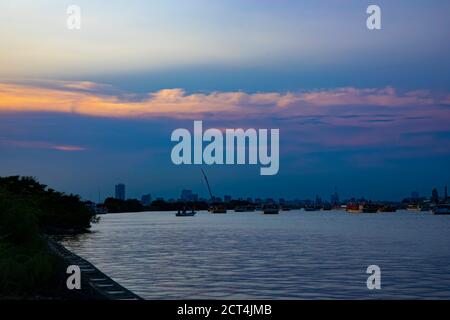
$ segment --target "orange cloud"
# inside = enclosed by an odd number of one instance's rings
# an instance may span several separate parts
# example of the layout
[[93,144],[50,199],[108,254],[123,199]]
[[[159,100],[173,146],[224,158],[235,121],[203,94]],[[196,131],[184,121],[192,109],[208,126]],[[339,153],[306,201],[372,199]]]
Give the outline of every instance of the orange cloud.
[[212,92],[207,94],[199,93],[187,94],[183,89],[166,89],[148,94],[141,100],[122,98],[127,95],[117,95],[101,93],[106,86],[90,82],[80,82],[48,81],[41,85],[35,84],[0,83],[0,112],[57,112],[102,117],[124,117],[128,118],[153,117],[163,116],[177,118],[198,118],[199,115],[241,117],[281,115],[316,115],[322,111],[320,107],[353,106],[363,107],[368,106],[403,107],[416,106],[429,106],[450,103],[450,95],[434,97],[429,91],[412,91],[401,94],[391,87],[376,89],[342,88],[330,90],[303,92],[278,93],[274,92],[264,93],[226,92]]

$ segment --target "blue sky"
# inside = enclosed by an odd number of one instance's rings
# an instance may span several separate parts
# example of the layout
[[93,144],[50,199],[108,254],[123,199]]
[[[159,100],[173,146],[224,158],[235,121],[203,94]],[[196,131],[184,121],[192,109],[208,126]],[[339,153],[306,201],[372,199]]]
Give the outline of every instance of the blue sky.
[[[95,199],[99,190],[103,196],[111,195],[115,183],[126,182],[130,196],[137,197],[144,193],[175,198],[182,188],[190,188],[206,197],[198,166],[175,167],[170,160],[170,132],[179,127],[192,128],[192,120],[203,120],[207,127],[280,128],[281,142],[280,174],[273,177],[260,177],[258,167],[215,166],[207,168],[216,194],[221,195],[299,198],[313,197],[317,194],[328,197],[336,185],[343,196],[366,196],[381,199],[398,199],[415,190],[427,195],[434,186],[441,188],[450,181],[449,163],[450,19],[449,1],[376,1],[382,11],[382,30],[368,31],[365,24],[368,1],[255,1],[73,1],[19,1],[3,1],[0,5],[0,40],[4,43],[0,55],[0,175],[20,174],[31,175],[59,189]],[[82,30],[67,30],[65,23],[67,5],[79,4],[82,14]]]

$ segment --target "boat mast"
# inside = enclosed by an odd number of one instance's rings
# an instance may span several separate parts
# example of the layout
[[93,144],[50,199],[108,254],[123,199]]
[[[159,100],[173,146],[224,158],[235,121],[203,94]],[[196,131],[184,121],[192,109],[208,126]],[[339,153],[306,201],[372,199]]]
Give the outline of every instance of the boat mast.
[[205,179],[208,189],[212,202],[213,201],[213,197],[210,187],[207,177],[203,169],[201,169],[203,175]]

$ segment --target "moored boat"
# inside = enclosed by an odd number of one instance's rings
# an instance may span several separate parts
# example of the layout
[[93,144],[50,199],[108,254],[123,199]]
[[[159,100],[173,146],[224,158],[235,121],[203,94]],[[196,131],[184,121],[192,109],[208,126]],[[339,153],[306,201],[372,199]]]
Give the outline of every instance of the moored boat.
[[374,204],[370,203],[367,203],[362,206],[362,212],[365,213],[374,213],[378,212],[378,206]]
[[279,214],[279,207],[275,205],[265,205],[263,208],[263,213],[266,214]]
[[360,204],[352,203],[348,203],[346,207],[346,211],[350,213],[361,213],[362,211],[362,206],[358,205]]
[[420,208],[418,204],[410,204],[407,206],[407,210],[410,211],[420,211]]
[[441,204],[436,206],[435,206],[433,210],[433,214],[438,215],[450,215],[450,204]]
[[250,205],[246,205],[248,206],[239,206],[234,209],[235,212],[253,212],[255,211],[255,207]]
[[226,214],[227,212],[227,210],[225,206],[219,205],[214,205],[216,206],[212,206],[209,208],[209,212],[213,214]]
[[380,206],[378,210],[380,212],[396,212],[397,210],[397,208],[395,206],[391,205],[382,205],[384,206]]
[[181,217],[196,216],[194,215],[198,212],[196,212],[193,210],[189,211],[183,210],[178,210],[178,212],[176,214],[177,217]]

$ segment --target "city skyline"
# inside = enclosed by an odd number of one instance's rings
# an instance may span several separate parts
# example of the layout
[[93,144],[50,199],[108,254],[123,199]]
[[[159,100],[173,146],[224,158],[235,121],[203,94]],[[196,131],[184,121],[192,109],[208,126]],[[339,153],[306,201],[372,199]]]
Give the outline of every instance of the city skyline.
[[[417,201],[421,199],[427,199],[436,201],[448,199],[448,186],[446,185],[441,188],[433,188],[426,194],[422,194],[417,191],[411,191],[408,195],[406,192],[404,197],[400,199],[374,199],[368,198],[363,195],[344,196],[340,196],[337,188],[335,186],[334,191],[327,195],[323,195],[317,194],[312,198],[298,196],[294,198],[288,198],[282,197],[278,198],[270,197],[261,197],[257,196],[253,197],[249,196],[224,194],[218,195],[213,195],[213,199],[201,196],[193,190],[187,189],[182,189],[177,197],[175,194],[167,197],[158,196],[154,197],[152,193],[147,193],[134,197],[125,197],[126,184],[120,183],[115,186],[115,196],[107,196],[102,199],[99,199],[98,203],[103,203],[106,198],[113,198],[121,200],[139,200],[144,205],[150,205],[155,200],[162,200],[170,202],[209,202],[213,201],[228,202],[236,200],[259,203],[266,202],[275,202],[279,203],[286,202],[306,201],[330,203],[345,203],[353,199],[373,201],[385,201],[400,202],[406,199]],[[124,191],[118,191],[118,185],[120,189]],[[83,199],[91,201],[93,199]]]
[[[141,1],[109,4],[80,0],[82,25],[80,30],[69,30],[66,25],[68,3],[51,0],[40,2],[18,0],[1,2],[0,36],[7,44],[0,53],[0,176],[20,175],[37,177],[40,181],[64,192],[80,194],[85,199],[98,199],[99,195],[115,195],[111,187],[120,181],[129,186],[126,193],[135,199],[148,192],[157,197],[171,198],[182,189],[191,189],[206,199],[208,194],[199,169],[207,170],[214,194],[269,198],[328,197],[337,186],[342,197],[361,196],[373,199],[395,200],[408,196],[412,190],[427,195],[433,187],[441,188],[450,182],[450,141],[450,71],[448,1],[377,1],[383,12],[382,30],[368,30],[366,25],[368,1],[303,1],[283,0],[276,3],[266,0],[213,2],[201,0],[189,4],[180,0],[160,3]],[[260,177],[258,168],[246,165],[176,166],[171,161],[171,133],[178,128],[191,128],[195,120],[202,120],[204,128],[280,129],[279,172],[273,176]]]

